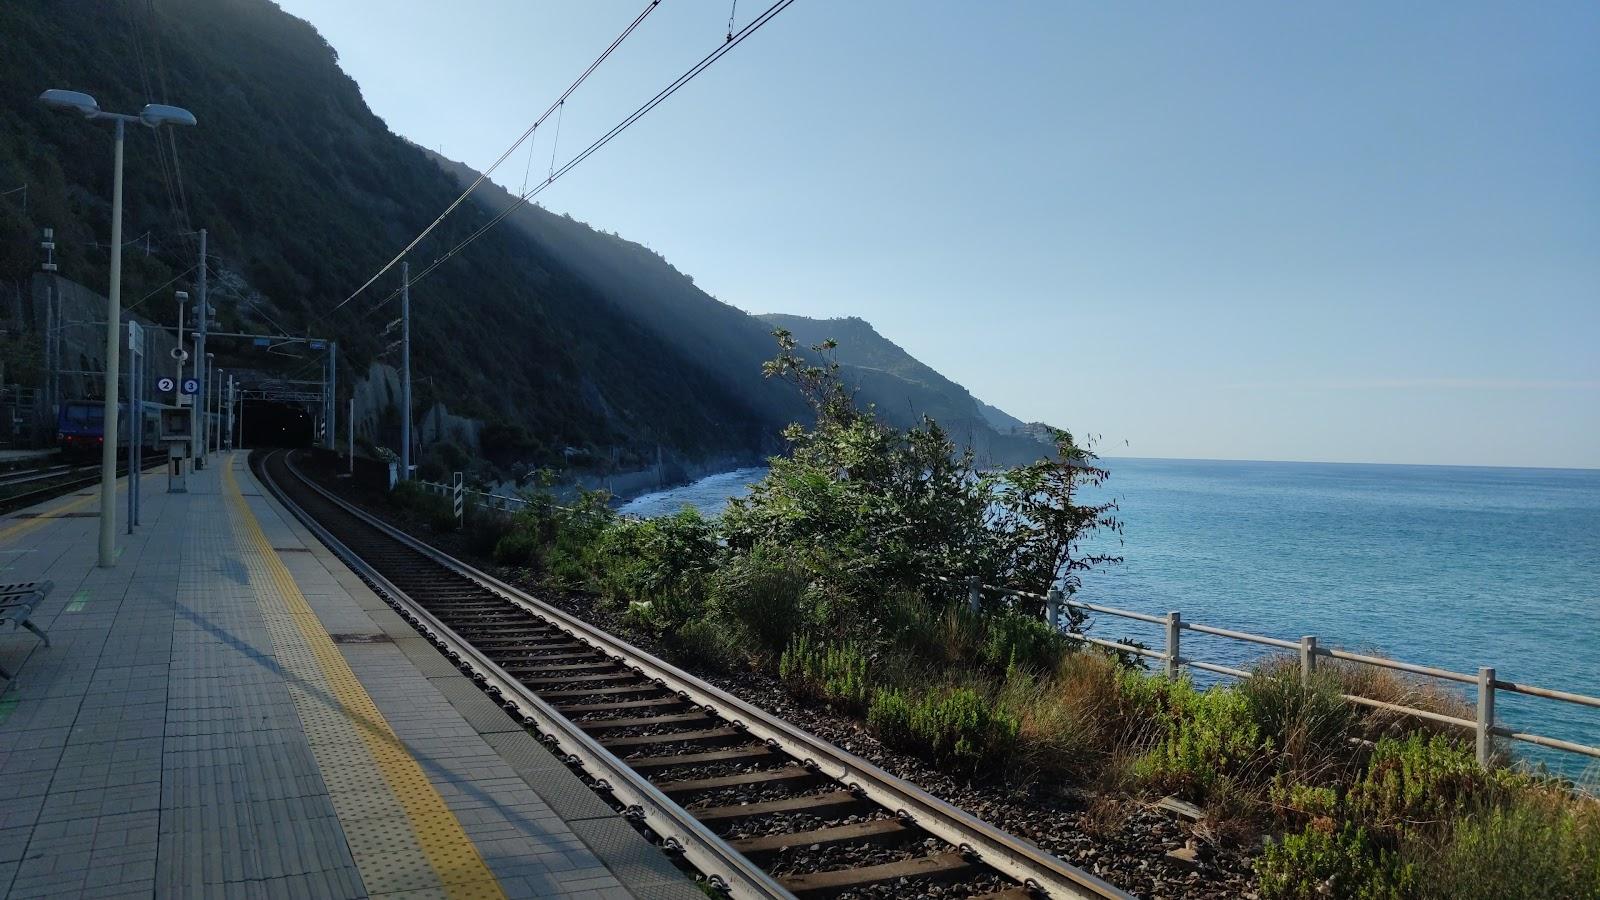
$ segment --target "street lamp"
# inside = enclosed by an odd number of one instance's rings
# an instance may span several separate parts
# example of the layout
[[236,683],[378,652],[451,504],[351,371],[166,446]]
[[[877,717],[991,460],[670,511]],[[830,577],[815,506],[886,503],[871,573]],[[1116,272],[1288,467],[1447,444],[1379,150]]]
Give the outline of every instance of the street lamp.
[[[92,97],[82,92],[53,89],[41,93],[39,100],[51,107],[77,113],[90,120],[109,120],[115,122],[115,136],[109,290],[106,337],[103,446],[102,450],[100,519],[98,563],[102,568],[115,565],[115,496],[118,425],[118,386],[121,312],[120,305],[123,189],[124,125],[131,122],[155,128],[165,125],[196,125],[194,114],[182,108],[160,104],[147,104],[137,116],[102,111]],[[138,478],[138,473],[130,472],[130,478]]]
[[212,382],[212,375],[211,371],[214,366],[214,353],[206,352],[204,356],[205,362],[205,369],[204,378],[201,383],[203,395],[200,399],[201,414],[204,420],[204,429],[201,433],[202,438],[201,445],[204,452],[209,452],[210,430],[209,412],[211,408],[209,386]]

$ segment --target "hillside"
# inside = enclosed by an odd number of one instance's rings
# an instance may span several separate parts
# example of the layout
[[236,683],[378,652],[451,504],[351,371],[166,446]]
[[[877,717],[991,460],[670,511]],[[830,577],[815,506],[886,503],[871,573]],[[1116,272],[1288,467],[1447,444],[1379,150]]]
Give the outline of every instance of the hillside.
[[873,404],[881,418],[903,426],[914,424],[925,414],[939,422],[957,442],[970,446],[984,465],[1007,465],[1032,461],[1045,452],[1047,444],[1040,442],[1037,428],[1026,431],[1026,424],[996,408],[975,399],[968,390],[925,364],[877,332],[868,322],[856,317],[822,320],[787,314],[767,314],[759,317],[771,327],[788,329],[803,346],[812,346],[830,338],[838,343],[835,356],[847,381],[856,388],[858,402]]
[[[158,4],[110,4],[93,0],[13,0],[0,7],[0,185],[28,184],[26,208],[19,193],[0,198],[0,278],[8,295],[36,267],[39,228],[55,227],[61,274],[105,290],[112,136],[109,127],[45,108],[35,98],[47,86],[86,90],[106,109],[136,111],[147,101],[169,101],[193,110],[200,125],[169,135],[133,128],[127,141],[125,238],[151,233],[152,253],[125,252],[124,301],[170,323],[172,289],[190,287],[183,273],[195,260],[191,228],[210,228],[214,285],[229,276],[236,289],[212,294],[225,326],[308,328],[340,339],[343,376],[364,372],[388,341],[380,332],[398,310],[371,308],[397,285],[394,275],[336,314],[329,311],[453,199],[459,188],[424,152],[390,132],[339,67],[336,54],[311,26],[264,0],[165,0]],[[527,455],[552,461],[565,445],[617,451],[621,461],[652,459],[658,442],[689,457],[770,452],[776,431],[799,410],[794,398],[744,388],[713,363],[658,339],[648,324],[606,298],[611,295],[518,229],[498,228],[413,290],[414,360],[420,408],[441,397],[457,412],[522,426]],[[415,255],[426,261],[488,220],[480,205],[464,205]]]
[[[193,110],[200,125],[179,131],[130,130],[127,144],[123,304],[166,325],[173,321],[172,290],[194,290],[195,228],[208,228],[212,297],[224,330],[310,332],[340,340],[340,383],[347,392],[379,362],[395,363],[383,326],[398,315],[397,304],[379,305],[399,283],[396,271],[344,308],[334,307],[449,203],[475,173],[394,135],[372,111],[316,29],[265,0],[163,0],[155,4],[108,4],[94,0],[14,0],[0,6],[0,190],[28,186],[0,197],[0,293],[18,296],[37,263],[39,229],[55,228],[60,274],[104,292],[108,258],[111,128],[46,108],[35,99],[47,86],[84,90],[110,111],[137,111],[146,101],[171,102]],[[504,461],[558,465],[571,454],[631,467],[655,462],[658,447],[679,462],[754,459],[779,450],[780,428],[806,414],[791,387],[761,378],[760,365],[773,354],[772,324],[709,296],[661,256],[638,244],[530,205],[413,288],[413,365],[419,418],[436,402],[488,424],[486,446]],[[859,320],[839,320],[848,361],[863,398],[900,425],[931,414],[986,455],[1008,447],[964,389],[913,359]],[[412,254],[416,270],[511,203],[510,194],[488,183]],[[236,370],[262,365],[259,354],[218,341],[217,365]],[[0,326],[14,333],[43,327],[26,313]],[[380,438],[396,444],[398,415],[390,404]],[[817,328],[795,327],[809,343]]]

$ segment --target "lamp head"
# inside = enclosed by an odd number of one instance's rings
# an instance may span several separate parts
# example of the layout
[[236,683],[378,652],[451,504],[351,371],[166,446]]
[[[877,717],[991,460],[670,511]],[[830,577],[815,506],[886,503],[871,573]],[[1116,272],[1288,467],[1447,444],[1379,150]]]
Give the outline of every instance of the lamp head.
[[87,118],[93,118],[99,114],[100,110],[96,101],[89,95],[82,92],[59,89],[50,89],[43,92],[39,97],[40,101],[54,108],[77,112]]
[[147,104],[139,115],[140,120],[149,127],[158,127],[164,124],[192,126],[196,125],[196,120],[193,114],[187,110],[180,107],[161,104]]

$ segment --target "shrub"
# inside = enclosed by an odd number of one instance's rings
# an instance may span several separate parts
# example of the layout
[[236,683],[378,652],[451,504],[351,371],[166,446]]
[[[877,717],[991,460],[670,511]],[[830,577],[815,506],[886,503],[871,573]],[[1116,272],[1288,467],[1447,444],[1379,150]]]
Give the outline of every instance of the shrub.
[[1347,815],[1374,829],[1395,830],[1410,824],[1432,824],[1445,822],[1464,812],[1473,801],[1486,798],[1490,777],[1479,768],[1473,751],[1467,744],[1438,735],[1414,734],[1404,739],[1384,738],[1374,748],[1363,777],[1350,787],[1346,797]]
[[1258,667],[1252,677],[1243,681],[1235,688],[1243,698],[1250,718],[1280,755],[1275,764],[1279,772],[1294,772],[1297,779],[1325,779],[1341,760],[1353,759],[1347,740],[1356,722],[1357,712],[1340,694],[1338,683],[1326,673],[1317,673],[1305,684],[1296,660],[1278,660]]
[[1323,820],[1267,845],[1255,865],[1260,881],[1260,896],[1265,900],[1319,900],[1326,897],[1378,900],[1406,896],[1394,884],[1407,881],[1404,871],[1381,850],[1363,828],[1347,825],[1336,830],[1328,820]]
[[403,510],[418,517],[435,533],[454,531],[457,525],[451,498],[429,492],[414,481],[401,481],[389,495],[391,503]]
[[493,549],[493,559],[498,564],[510,566],[525,566],[533,563],[540,548],[536,535],[531,531],[524,528],[514,528],[497,540]]
[[1424,897],[1455,900],[1526,900],[1549,897],[1572,898],[1600,898],[1600,805],[1588,798],[1577,798],[1557,790],[1532,789],[1521,792],[1508,804],[1479,809],[1455,823],[1450,840],[1437,851],[1424,850],[1423,876],[1418,879]]
[[804,620],[803,601],[811,579],[806,569],[791,557],[775,548],[760,546],[748,553],[736,556],[712,576],[709,586],[710,605],[718,617],[730,623],[735,623],[752,637],[761,649],[775,653],[787,645]]
[[1147,679],[1166,683],[1167,693],[1163,701],[1168,707],[1166,731],[1157,744],[1136,765],[1136,775],[1147,788],[1155,791],[1183,793],[1202,801],[1219,778],[1239,773],[1269,746],[1251,715],[1249,704],[1238,691],[1225,688],[1213,688],[1204,692],[1196,692],[1187,680]]
[[[1393,670],[1366,664],[1345,661],[1319,660],[1317,673],[1332,680],[1341,693],[1469,720],[1475,719],[1475,708],[1459,694],[1441,686],[1435,681],[1424,681]],[[1418,717],[1376,708],[1364,708],[1356,712],[1361,733],[1369,739],[1376,740],[1384,736],[1402,736],[1415,732],[1456,736],[1460,733],[1456,727]]]
[[1000,692],[999,705],[1015,717],[1018,725],[1017,763],[1029,770],[1026,775],[1042,772],[1087,777],[1103,764],[1108,751],[1109,730],[1100,714],[1106,699],[1095,692],[1092,681],[1088,690],[1082,690],[1083,682],[1065,683],[1058,679],[1036,677],[1014,669]]
[[702,665],[714,671],[726,672],[739,668],[744,661],[745,654],[737,639],[719,624],[704,619],[688,622],[669,635],[669,643],[680,657]]
[[915,699],[898,690],[880,690],[875,693],[868,714],[868,723],[887,745],[926,756],[938,764],[969,773],[977,768],[1005,762],[1014,748],[1018,732],[1018,723],[1014,717],[995,708],[975,691],[964,687],[945,691],[936,691]]
[[598,587],[607,598],[624,602],[649,600],[668,592],[703,594],[702,581],[709,570],[714,567],[718,547],[714,525],[691,508],[674,515],[653,519],[610,519],[594,533],[592,558]]
[[854,643],[820,644],[801,634],[793,639],[780,657],[778,666],[779,676],[791,690],[800,695],[837,703],[856,710],[865,708],[868,694],[868,656]]
[[1019,669],[1031,672],[1042,672],[1054,670],[1068,650],[1067,639],[1041,619],[1012,612],[1005,612],[988,618],[985,641],[981,650],[981,659],[988,666],[1000,672]]

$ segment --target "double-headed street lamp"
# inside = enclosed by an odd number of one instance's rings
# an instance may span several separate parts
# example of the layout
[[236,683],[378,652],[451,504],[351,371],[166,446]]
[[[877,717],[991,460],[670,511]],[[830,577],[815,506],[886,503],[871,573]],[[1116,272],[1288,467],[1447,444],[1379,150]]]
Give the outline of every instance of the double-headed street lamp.
[[[183,108],[160,104],[147,104],[137,116],[102,111],[92,97],[82,92],[52,89],[44,92],[39,99],[51,107],[76,112],[91,120],[109,120],[115,123],[115,138],[109,290],[105,362],[104,420],[101,477],[100,525],[98,562],[101,567],[112,567],[115,562],[115,495],[118,434],[118,378],[120,366],[119,352],[124,140],[124,125],[131,122],[157,128],[163,125],[196,125],[196,118]],[[130,471],[130,478],[137,478],[139,473]]]

